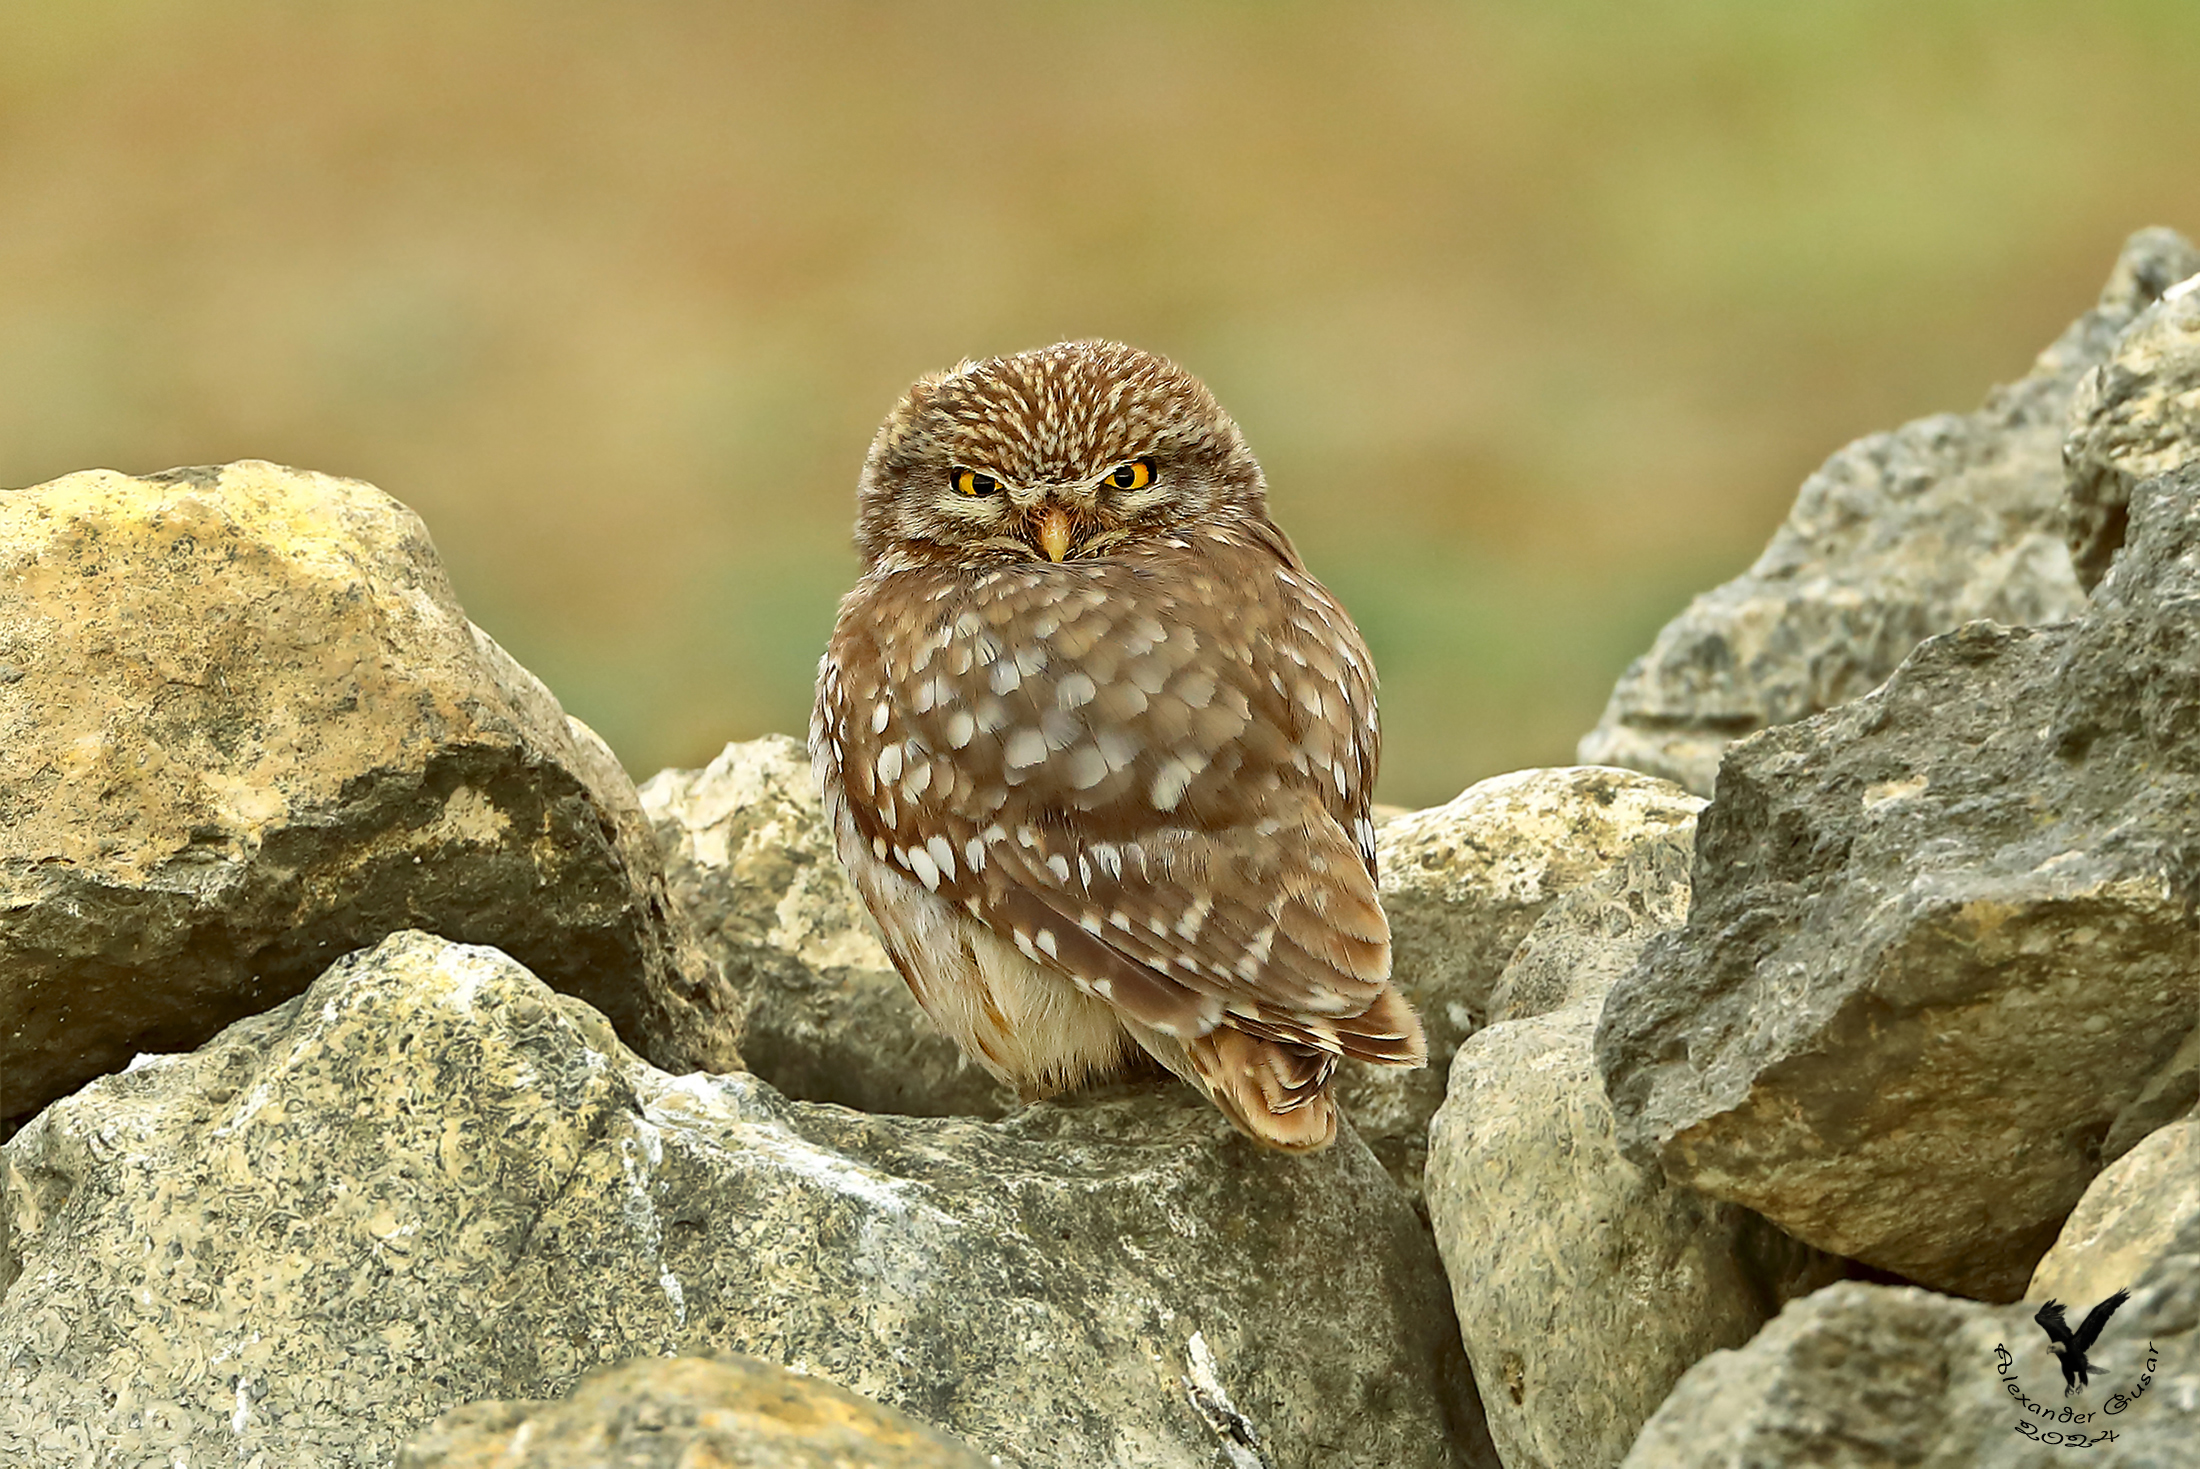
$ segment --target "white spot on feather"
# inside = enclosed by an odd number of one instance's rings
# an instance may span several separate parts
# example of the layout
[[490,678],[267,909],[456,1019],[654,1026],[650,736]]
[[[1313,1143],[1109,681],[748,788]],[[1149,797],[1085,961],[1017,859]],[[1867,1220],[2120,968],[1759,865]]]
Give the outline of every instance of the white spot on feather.
[[943,836],[935,835],[927,839],[926,850],[946,880],[952,882],[956,875],[956,863],[951,844]]
[[1065,710],[1073,710],[1090,703],[1096,697],[1097,689],[1093,680],[1082,671],[1073,671],[1061,677],[1056,686],[1057,703]]
[[1153,781],[1149,793],[1152,804],[1159,810],[1170,811],[1176,808],[1193,776],[1191,769],[1181,760],[1171,759],[1163,765]]
[[1013,732],[1004,744],[1004,759],[1010,769],[1020,769],[1039,765],[1046,759],[1047,747],[1043,734],[1038,729],[1022,728]]

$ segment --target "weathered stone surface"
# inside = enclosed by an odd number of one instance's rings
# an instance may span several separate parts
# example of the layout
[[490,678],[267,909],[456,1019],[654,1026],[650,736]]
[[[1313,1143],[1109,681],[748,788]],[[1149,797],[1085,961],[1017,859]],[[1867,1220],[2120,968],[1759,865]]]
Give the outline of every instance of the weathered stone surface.
[[[1014,1107],[1014,1097],[964,1060],[910,999],[836,859],[802,747],[784,736],[728,746],[704,771],[664,771],[644,784],[641,798],[658,832],[675,898],[693,916],[704,943],[751,1005],[743,1049],[749,1068],[789,1095],[894,1114],[1000,1116]],[[1523,771],[1482,782],[1444,806],[1394,817],[1378,826],[1383,899],[1394,929],[1394,971],[1428,1026],[1431,1056],[1447,1056],[1486,1015],[1490,991],[1519,940],[1551,900],[1602,869],[1641,838],[1688,822],[1702,803],[1664,782],[1621,770],[1569,768]],[[1348,1066],[1340,1092],[1359,1132],[1408,1188],[1417,1188],[1428,1120],[1443,1097],[1440,1065],[1418,1072]]]
[[2069,1396],[2031,1304],[1991,1307],[1908,1288],[1843,1282],[1794,1303],[1744,1348],[1713,1353],[1691,1369],[1649,1422],[1624,1461],[1625,1469],[1768,1469],[1796,1464],[1825,1469],[2045,1469],[2077,1462],[2123,1469],[2187,1469],[2200,1442],[2200,1223],[2193,1224],[2149,1267],[2090,1353],[2092,1385]]
[[1446,1059],[1488,1017],[1490,996],[1514,950],[1552,900],[1605,868],[1637,842],[1688,823],[1703,803],[1667,783],[1630,772],[1590,766],[1518,771],[1479,782],[1445,805],[1396,817],[1378,825],[1380,889],[1393,934],[1393,978],[1424,1020],[1431,1066],[1416,1071],[1347,1065],[1337,1088],[1347,1116],[1408,1192],[1419,1192],[1429,1121],[1444,1098]]
[[664,850],[669,886],[705,946],[750,1004],[742,1048],[748,1068],[791,1098],[838,1103],[876,1114],[1000,1116],[1015,1108],[1015,1095],[968,1062],[913,1001],[836,856],[804,748],[790,737],[776,736],[728,746],[702,771],[662,771],[643,785],[640,796]]
[[2148,1265],[2165,1253],[2183,1230],[2200,1219],[2200,1120],[2185,1120],[2156,1131],[2095,1178],[2063,1226],[2055,1244],[2036,1269],[2025,1295],[2028,1301],[2079,1302],[2078,1310],[2137,1280]]
[[1977,624],[1926,642],[1878,692],[1821,718],[1764,732],[1730,750],[1699,828],[1692,915],[1684,928],[1654,940],[1609,998],[1596,1054],[1632,1156],[1657,1158],[1674,1179],[1758,1210],[1804,1240],[1918,1281],[1994,1301],[2015,1298],[2102,1161],[2103,1141],[2140,1111],[2159,1117],[2181,1074],[2180,1047],[2200,1020],[2200,771],[2200,463],[2133,491],[2129,541],[2080,622],[2030,631]]
[[[2074,394],[2063,454],[2066,471],[2066,532],[2075,574],[2088,591],[2100,581],[2125,536],[2130,488],[2200,456],[2200,276],[2188,276],[2137,317],[2118,339],[2111,360],[2085,373]],[[2200,253],[2185,262],[2200,272]]]
[[298,999],[233,1026],[198,1053],[153,1059],[52,1105],[5,1146],[0,1463],[50,1463],[95,1442],[113,1463],[379,1464],[433,1416],[467,1400],[561,1396],[591,1367],[640,1355],[740,1351],[823,1377],[943,1428],[1009,1465],[1209,1466],[1219,1441],[1184,1385],[1195,1333],[1212,1348],[1217,1382],[1256,1430],[1268,1465],[1428,1466],[1491,1461],[1437,1259],[1416,1216],[1368,1153],[1349,1139],[1311,1160],[1260,1153],[1184,1088],[1158,1087],[1031,1108],[1001,1123],[878,1117],[783,1099],[751,1075],[669,1077],[631,1057],[601,1017],[494,951],[404,933],[339,962]]
[[1630,970],[1650,937],[1684,922],[1688,913],[1696,821],[1690,818],[1652,831],[1618,854],[1607,868],[1560,896],[1545,909],[1511,955],[1489,997],[1488,1019],[1493,1024],[1548,1015],[1563,1008],[1586,1004],[1594,1015],[1617,980]]
[[804,1376],[756,1359],[729,1353],[706,1357],[645,1358],[590,1372],[565,1400],[474,1403],[447,1413],[407,1444],[396,1459],[398,1469],[780,1469],[985,1469],[989,1461],[930,1427],[818,1378]]
[[1510,1469],[1608,1469],[1623,1457],[1642,1425],[1686,1369],[1709,1351],[1748,1341],[1784,1300],[1839,1276],[1842,1265],[1788,1239],[1748,1210],[1712,1201],[1622,1159],[1590,1045],[1604,994],[1652,935],[1686,918],[1692,823],[1644,840],[1601,875],[1553,903],[1522,943],[1499,984],[1493,1022],[1458,1047],[1446,1100],[1433,1121],[1426,1181],[1428,1207],[1495,1444]]
[[2032,625],[2070,617],[2083,605],[2064,542],[2061,440],[2078,378],[2105,359],[2118,332],[2171,284],[2200,269],[2200,252],[2168,230],[2146,230],[2129,240],[2097,304],[2042,353],[2028,377],[1993,392],[1976,413],[1936,415],[1847,445],[1806,481],[1788,518],[1748,573],[1695,600],[1623,674],[1597,727],[1580,742],[1581,760],[1647,770],[1708,796],[1725,746],[1745,734],[1831,709],[1877,686],[1920,640],[1976,619]]
[[232,1021],[298,992],[336,956],[408,925],[504,946],[607,1013],[633,1042],[667,1065],[736,1065],[733,999],[680,944],[664,908],[661,866],[631,785],[603,744],[462,614],[421,522],[395,500],[366,484],[251,462],[136,479],[96,470],[0,495],[0,1118],[15,1120],[141,1052],[187,1050]]
[[2101,1145],[2104,1163],[2120,1159],[2150,1133],[2180,1118],[2200,1115],[2200,1026],[2193,1028],[2167,1062],[2154,1069],[2140,1089],[2139,1094],[2118,1113]]

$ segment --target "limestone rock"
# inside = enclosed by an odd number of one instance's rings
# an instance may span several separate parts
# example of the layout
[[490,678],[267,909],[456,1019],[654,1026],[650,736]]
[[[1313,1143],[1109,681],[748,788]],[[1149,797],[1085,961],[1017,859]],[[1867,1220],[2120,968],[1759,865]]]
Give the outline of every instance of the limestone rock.
[[1829,715],[1761,733],[1730,750],[1699,830],[1691,916],[1684,928],[1656,939],[1610,997],[1595,1044],[1625,1146],[1691,1187],[1756,1209],[1804,1240],[1915,1280],[1992,1301],[2015,1298],[2103,1160],[2105,1139],[2168,1118],[2200,1003],[2200,615],[2200,463],[2134,490],[2128,542],[2083,620],[2055,628],[2009,629],[1982,623],[1927,641],[1880,690]]
[[2120,1469],[2183,1469],[2200,1439],[2200,1222],[2194,1223],[2132,1285],[2132,1298],[2111,1319],[2091,1353],[2092,1386],[2069,1395],[2030,1304],[1991,1307],[1913,1289],[1842,1282],[1796,1302],[1742,1349],[1714,1353],[1692,1368],[1651,1419],[1623,1462],[1626,1469],[1738,1469],[1793,1465],[1829,1469],[2045,1469],[2077,1462]]
[[[787,1094],[890,1114],[1001,1116],[1015,1101],[932,1027],[895,973],[833,851],[804,750],[790,738],[730,745],[702,772],[663,771],[642,787],[642,800],[660,837],[674,894],[751,1008],[742,1048],[750,1068]],[[1443,807],[1396,816],[1378,826],[1383,900],[1393,928],[1394,971],[1428,1026],[1431,1057],[1446,1057],[1485,1015],[1492,986],[1522,936],[1553,898],[1600,870],[1641,838],[1690,821],[1701,801],[1634,772],[1572,768],[1519,772],[1480,783]],[[1339,1092],[1358,1131],[1409,1188],[1417,1188],[1427,1122],[1443,1096],[1442,1066],[1411,1072],[1348,1066]]]
[[805,749],[791,738],[777,736],[729,745],[702,771],[660,771],[639,793],[664,851],[670,889],[706,948],[750,1006],[742,1047],[748,1068],[793,1099],[835,1102],[875,1114],[999,1116],[1015,1108],[1015,1096],[965,1059],[914,1003],[836,856]]
[[1461,1042],[1487,1020],[1492,991],[1516,947],[1552,900],[1606,868],[1639,841],[1690,823],[1702,803],[1667,783],[1626,771],[1588,767],[1523,770],[1482,781],[1442,806],[1395,817],[1377,827],[1381,897],[1392,928],[1394,979],[1424,1020],[1431,1066],[1417,1071],[1347,1065],[1337,1087],[1347,1115],[1401,1184],[1418,1193],[1429,1120],[1444,1097],[1446,1063]]
[[1748,1210],[1712,1201],[1622,1159],[1590,1045],[1604,993],[1652,935],[1686,918],[1692,823],[1645,840],[1605,873],[1554,902],[1524,940],[1500,983],[1496,1019],[1457,1048],[1446,1101],[1433,1122],[1426,1182],[1429,1211],[1495,1444],[1511,1469],[1607,1469],[1620,1461],[1643,1424],[1685,1370],[1709,1351],[1747,1342],[1784,1299],[1839,1276],[1839,1265],[1786,1238]]
[[397,1456],[397,1469],[692,1469],[715,1465],[735,1469],[986,1469],[987,1460],[922,1423],[817,1378],[807,1377],[755,1359],[730,1353],[707,1357],[643,1358],[590,1372],[570,1397],[560,1401],[482,1402],[452,1410],[414,1438]]
[[[2066,532],[2076,576],[2088,591],[2099,582],[2124,539],[2131,487],[2200,456],[2200,274],[2169,288],[2121,334],[2110,360],[2086,373],[2076,389],[2070,412],[2070,429],[2062,450],[2066,473]],[[2184,262],[2200,273],[2200,254]]]
[[2193,1028],[2169,1060],[2151,1072],[2136,1097],[2119,1112],[2100,1145],[2104,1163],[2120,1159],[2151,1132],[2180,1118],[2200,1115],[2200,1026]]
[[2129,240],[2097,305],[2043,352],[2026,378],[1992,393],[1976,413],[1937,415],[1849,444],[1806,480],[1788,517],[1749,572],[1693,602],[1622,675],[1596,728],[1579,744],[1581,760],[1645,770],[1708,796],[1726,744],[1757,729],[1798,720],[1858,697],[1883,681],[1920,640],[1976,619],[2032,625],[2072,617],[2084,602],[2064,545],[2061,444],[2069,405],[2079,378],[2106,358],[2118,332],[2174,282],[2200,269],[2200,252],[2168,230],[2146,230]]
[[2025,1297],[2032,1302],[2058,1301],[2090,1304],[2129,1284],[2166,1251],[2181,1232],[2200,1218],[2200,1119],[2189,1119],[2158,1130],[2095,1178],[2063,1226],[2056,1243],[2036,1268]]
[[0,1073],[7,1089],[0,1116],[15,1121],[138,1053],[182,1050],[302,989],[335,957],[409,925],[504,946],[607,1013],[631,1041],[668,1066],[734,1065],[738,1014],[665,913],[661,866],[631,785],[603,744],[462,614],[422,524],[394,499],[362,483],[251,462],[137,478],[96,470],[0,495]]
[[878,1117],[783,1099],[751,1075],[670,1077],[634,1059],[594,1010],[549,990],[504,955],[409,933],[340,961],[299,998],[233,1026],[205,1048],[105,1077],[47,1109],[4,1147],[0,1463],[48,1463],[93,1442],[115,1462],[381,1463],[434,1416],[469,1400],[559,1397],[590,1368],[634,1357],[738,1351],[826,1379],[936,1425],[1007,1465],[1207,1466],[1221,1442],[1188,1388],[1195,1334],[1267,1465],[1432,1466],[1491,1461],[1433,1245],[1373,1158],[1349,1138],[1311,1160],[1260,1153],[1179,1086],[1040,1105],[1000,1123]]
[[1650,937],[1686,922],[1696,825],[1694,815],[1671,826],[1653,830],[1617,856],[1611,865],[1550,903],[1513,952],[1490,995],[1487,1014],[1492,1024],[1543,1016],[1564,1008],[1586,1004],[1593,1016],[1619,978],[1630,970]]

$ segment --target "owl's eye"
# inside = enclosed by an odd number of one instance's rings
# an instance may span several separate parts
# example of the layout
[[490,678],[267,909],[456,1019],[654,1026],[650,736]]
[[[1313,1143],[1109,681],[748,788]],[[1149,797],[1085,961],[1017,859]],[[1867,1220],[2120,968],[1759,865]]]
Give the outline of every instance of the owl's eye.
[[1151,460],[1142,458],[1118,466],[1107,476],[1104,482],[1108,486],[1119,490],[1132,491],[1144,488],[1152,482],[1154,475],[1154,468]]
[[1001,483],[994,477],[966,468],[957,467],[953,472],[953,483],[956,489],[963,494],[971,496],[991,495],[1002,489]]

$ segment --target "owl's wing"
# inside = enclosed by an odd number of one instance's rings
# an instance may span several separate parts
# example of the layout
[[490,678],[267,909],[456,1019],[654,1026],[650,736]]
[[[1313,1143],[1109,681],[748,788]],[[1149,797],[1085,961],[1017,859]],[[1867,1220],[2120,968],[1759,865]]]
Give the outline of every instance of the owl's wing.
[[1101,843],[1050,827],[1029,827],[991,848],[976,878],[982,916],[1154,1029],[1186,1040],[1226,1024],[1269,1038],[1378,1061],[1420,1060],[1421,1035],[1408,1010],[1378,1003],[1388,994],[1389,932],[1370,877],[1342,830],[1316,807],[1304,821],[1262,822],[1215,831],[1157,828],[1132,841]]
[[1388,932],[1375,886],[1373,828],[1366,815],[1376,762],[1372,666],[1350,620],[1319,585],[1255,537],[1204,530],[1128,558],[1072,564],[895,572],[858,589],[845,606],[820,685],[817,738],[839,769],[852,816],[873,851],[1156,1031],[1191,1038],[1223,1025],[1336,1053],[1409,1063],[1422,1059],[1419,1025],[1388,985]]

